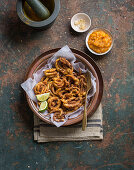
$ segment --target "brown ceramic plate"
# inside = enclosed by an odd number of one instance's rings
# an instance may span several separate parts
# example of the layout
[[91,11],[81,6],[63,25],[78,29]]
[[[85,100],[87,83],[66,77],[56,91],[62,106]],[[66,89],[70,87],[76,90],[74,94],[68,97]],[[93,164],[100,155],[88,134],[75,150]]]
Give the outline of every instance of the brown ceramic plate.
[[[92,73],[96,79],[96,91],[95,95],[91,98],[90,102],[87,108],[87,114],[89,117],[93,115],[94,111],[95,112],[99,105],[101,101],[103,93],[103,81],[101,73],[98,67],[94,61],[86,54],[80,51],[75,49],[71,49],[74,54],[76,57],[76,62],[81,61]],[[53,54],[59,50],[61,48],[57,48],[45,52],[34,60],[34,61],[29,68],[28,73],[27,71],[26,79],[30,78],[31,76],[33,79],[33,73],[34,73],[41,68],[46,65],[48,59],[53,56]],[[35,103],[26,95],[27,101],[32,111],[41,119],[46,122],[51,124],[50,120],[49,120],[39,113]],[[80,114],[78,117],[69,119],[63,126],[65,126],[80,122],[83,118],[83,114]]]

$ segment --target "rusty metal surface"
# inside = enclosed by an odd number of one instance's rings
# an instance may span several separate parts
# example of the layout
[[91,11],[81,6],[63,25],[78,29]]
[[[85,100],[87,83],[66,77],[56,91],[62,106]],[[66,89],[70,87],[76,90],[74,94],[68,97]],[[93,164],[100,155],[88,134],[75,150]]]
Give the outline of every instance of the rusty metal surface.
[[[25,169],[35,169],[39,170],[46,169],[50,170],[54,169],[58,170],[63,169],[85,170],[92,169],[134,169],[134,110],[133,106],[134,100],[133,86],[134,82],[133,57],[134,50],[133,45],[134,41],[133,39],[134,33],[133,28],[134,6],[134,0],[89,0],[67,0],[69,1],[62,0],[60,13],[55,23],[50,29],[43,31],[35,31],[22,24],[16,14],[16,1],[12,0],[1,0],[0,3],[0,87],[0,103],[1,107],[0,116],[0,144],[1,148],[0,153],[0,169],[4,170]],[[28,67],[35,58],[43,52],[52,48],[62,47],[62,46],[67,44],[72,48],[76,48],[85,52],[91,56],[96,61],[102,72],[104,80],[104,93],[102,102],[103,108],[104,141],[66,142],[58,142],[42,144],[38,144],[33,141],[33,115],[27,104],[23,91],[20,86],[24,79],[24,76]],[[92,23],[90,30],[96,27],[104,27],[111,31],[115,39],[113,49],[108,55],[101,57],[95,57],[88,52],[85,46],[85,38],[87,33],[79,34],[72,31],[70,27],[70,19],[76,12],[85,12],[91,17]]]

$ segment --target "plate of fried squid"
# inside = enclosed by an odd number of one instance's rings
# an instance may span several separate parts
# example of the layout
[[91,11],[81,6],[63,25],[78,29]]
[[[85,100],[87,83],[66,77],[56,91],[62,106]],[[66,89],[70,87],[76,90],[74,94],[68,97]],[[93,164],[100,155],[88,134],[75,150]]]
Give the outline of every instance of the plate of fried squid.
[[[41,119],[46,122],[51,124],[55,124],[57,127],[61,126],[65,126],[80,122],[83,118],[83,114],[86,91],[87,86],[86,73],[88,70],[91,74],[91,86],[93,86],[89,92],[88,98],[87,111],[87,116],[92,116],[100,104],[103,92],[103,81],[101,73],[98,67],[94,61],[90,57],[84,53],[80,51],[75,49],[70,49],[73,54],[73,60],[69,58],[64,54],[63,56],[59,55],[55,56],[55,54],[61,49],[52,49],[42,54],[41,56],[37,57],[35,61],[30,66],[26,76],[26,80],[29,80],[26,87],[28,90],[29,82],[32,81],[32,88],[33,86],[32,94],[24,89],[26,92],[26,97],[29,105],[33,112]],[[34,99],[34,96],[43,94],[46,93],[50,93],[49,97],[47,100],[48,105],[46,111],[43,113],[39,112],[39,109],[41,102]],[[53,56],[55,59],[54,61]]]

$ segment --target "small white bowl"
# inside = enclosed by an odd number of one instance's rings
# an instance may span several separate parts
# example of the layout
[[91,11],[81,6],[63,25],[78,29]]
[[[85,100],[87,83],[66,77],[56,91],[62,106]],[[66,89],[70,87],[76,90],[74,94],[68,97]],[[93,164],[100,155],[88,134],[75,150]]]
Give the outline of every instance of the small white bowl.
[[[91,24],[91,20],[89,16],[87,14],[83,13],[78,13],[74,15],[71,20],[71,26],[75,31],[80,33],[85,32],[90,28]],[[80,20],[81,19],[85,20],[85,29],[83,30],[79,28],[79,27],[74,24],[76,20],[77,21]]]
[[[86,45],[89,51],[94,54],[97,55],[105,55],[106,54],[112,49],[114,40],[113,41],[113,37],[111,33],[111,32],[106,29],[102,28],[96,28],[92,30],[87,34],[86,41]],[[105,32],[111,37],[112,41],[112,43],[109,49],[107,49],[109,50],[103,53],[97,53],[90,48],[88,44],[88,40],[90,35],[95,31],[98,31],[96,30],[101,30]]]

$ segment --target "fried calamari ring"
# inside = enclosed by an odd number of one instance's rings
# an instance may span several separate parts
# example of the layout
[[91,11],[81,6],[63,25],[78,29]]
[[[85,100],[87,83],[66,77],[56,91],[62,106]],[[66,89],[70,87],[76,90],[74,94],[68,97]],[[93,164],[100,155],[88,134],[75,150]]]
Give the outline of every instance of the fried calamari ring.
[[81,98],[79,97],[73,97],[67,100],[62,100],[63,104],[64,107],[68,109],[72,109],[76,107],[79,107],[81,104]]
[[71,113],[77,110],[81,105],[78,106],[70,109],[66,109],[65,107],[64,112],[66,114]]
[[62,88],[65,84],[64,78],[56,77],[57,78],[53,78],[53,85],[57,88]]
[[67,82],[68,82],[71,87],[71,84],[79,85],[79,79],[73,75],[66,75],[66,77],[65,77]]
[[72,87],[72,88],[71,92],[73,96],[74,96],[78,95],[79,97],[80,93],[80,88],[78,87]]
[[40,82],[36,84],[34,88],[34,92],[37,96],[37,94],[41,94],[49,92],[49,90],[48,85],[44,84],[43,82]]
[[63,122],[65,118],[65,114],[64,116],[63,111],[60,107],[59,109],[52,110],[51,113],[54,113],[53,118],[54,121],[59,122]]
[[56,90],[58,90],[54,87],[53,82],[52,82],[49,87],[52,94],[56,95],[57,94]]
[[62,98],[63,102],[65,100],[67,100],[73,97],[72,93],[65,93]]
[[59,74],[58,73],[55,68],[54,68],[44,71],[45,76],[51,78],[55,77]]
[[63,98],[63,95],[68,92],[69,91],[67,91],[63,89],[59,88],[56,92],[57,95],[61,98]]
[[48,100],[48,106],[50,110],[58,109],[60,107],[61,103],[60,99],[58,97],[54,96],[52,98],[51,96]]
[[66,75],[67,74],[72,74],[73,72],[73,68],[70,62],[64,58],[60,57],[60,58],[56,60],[55,66],[57,70],[58,71]]

